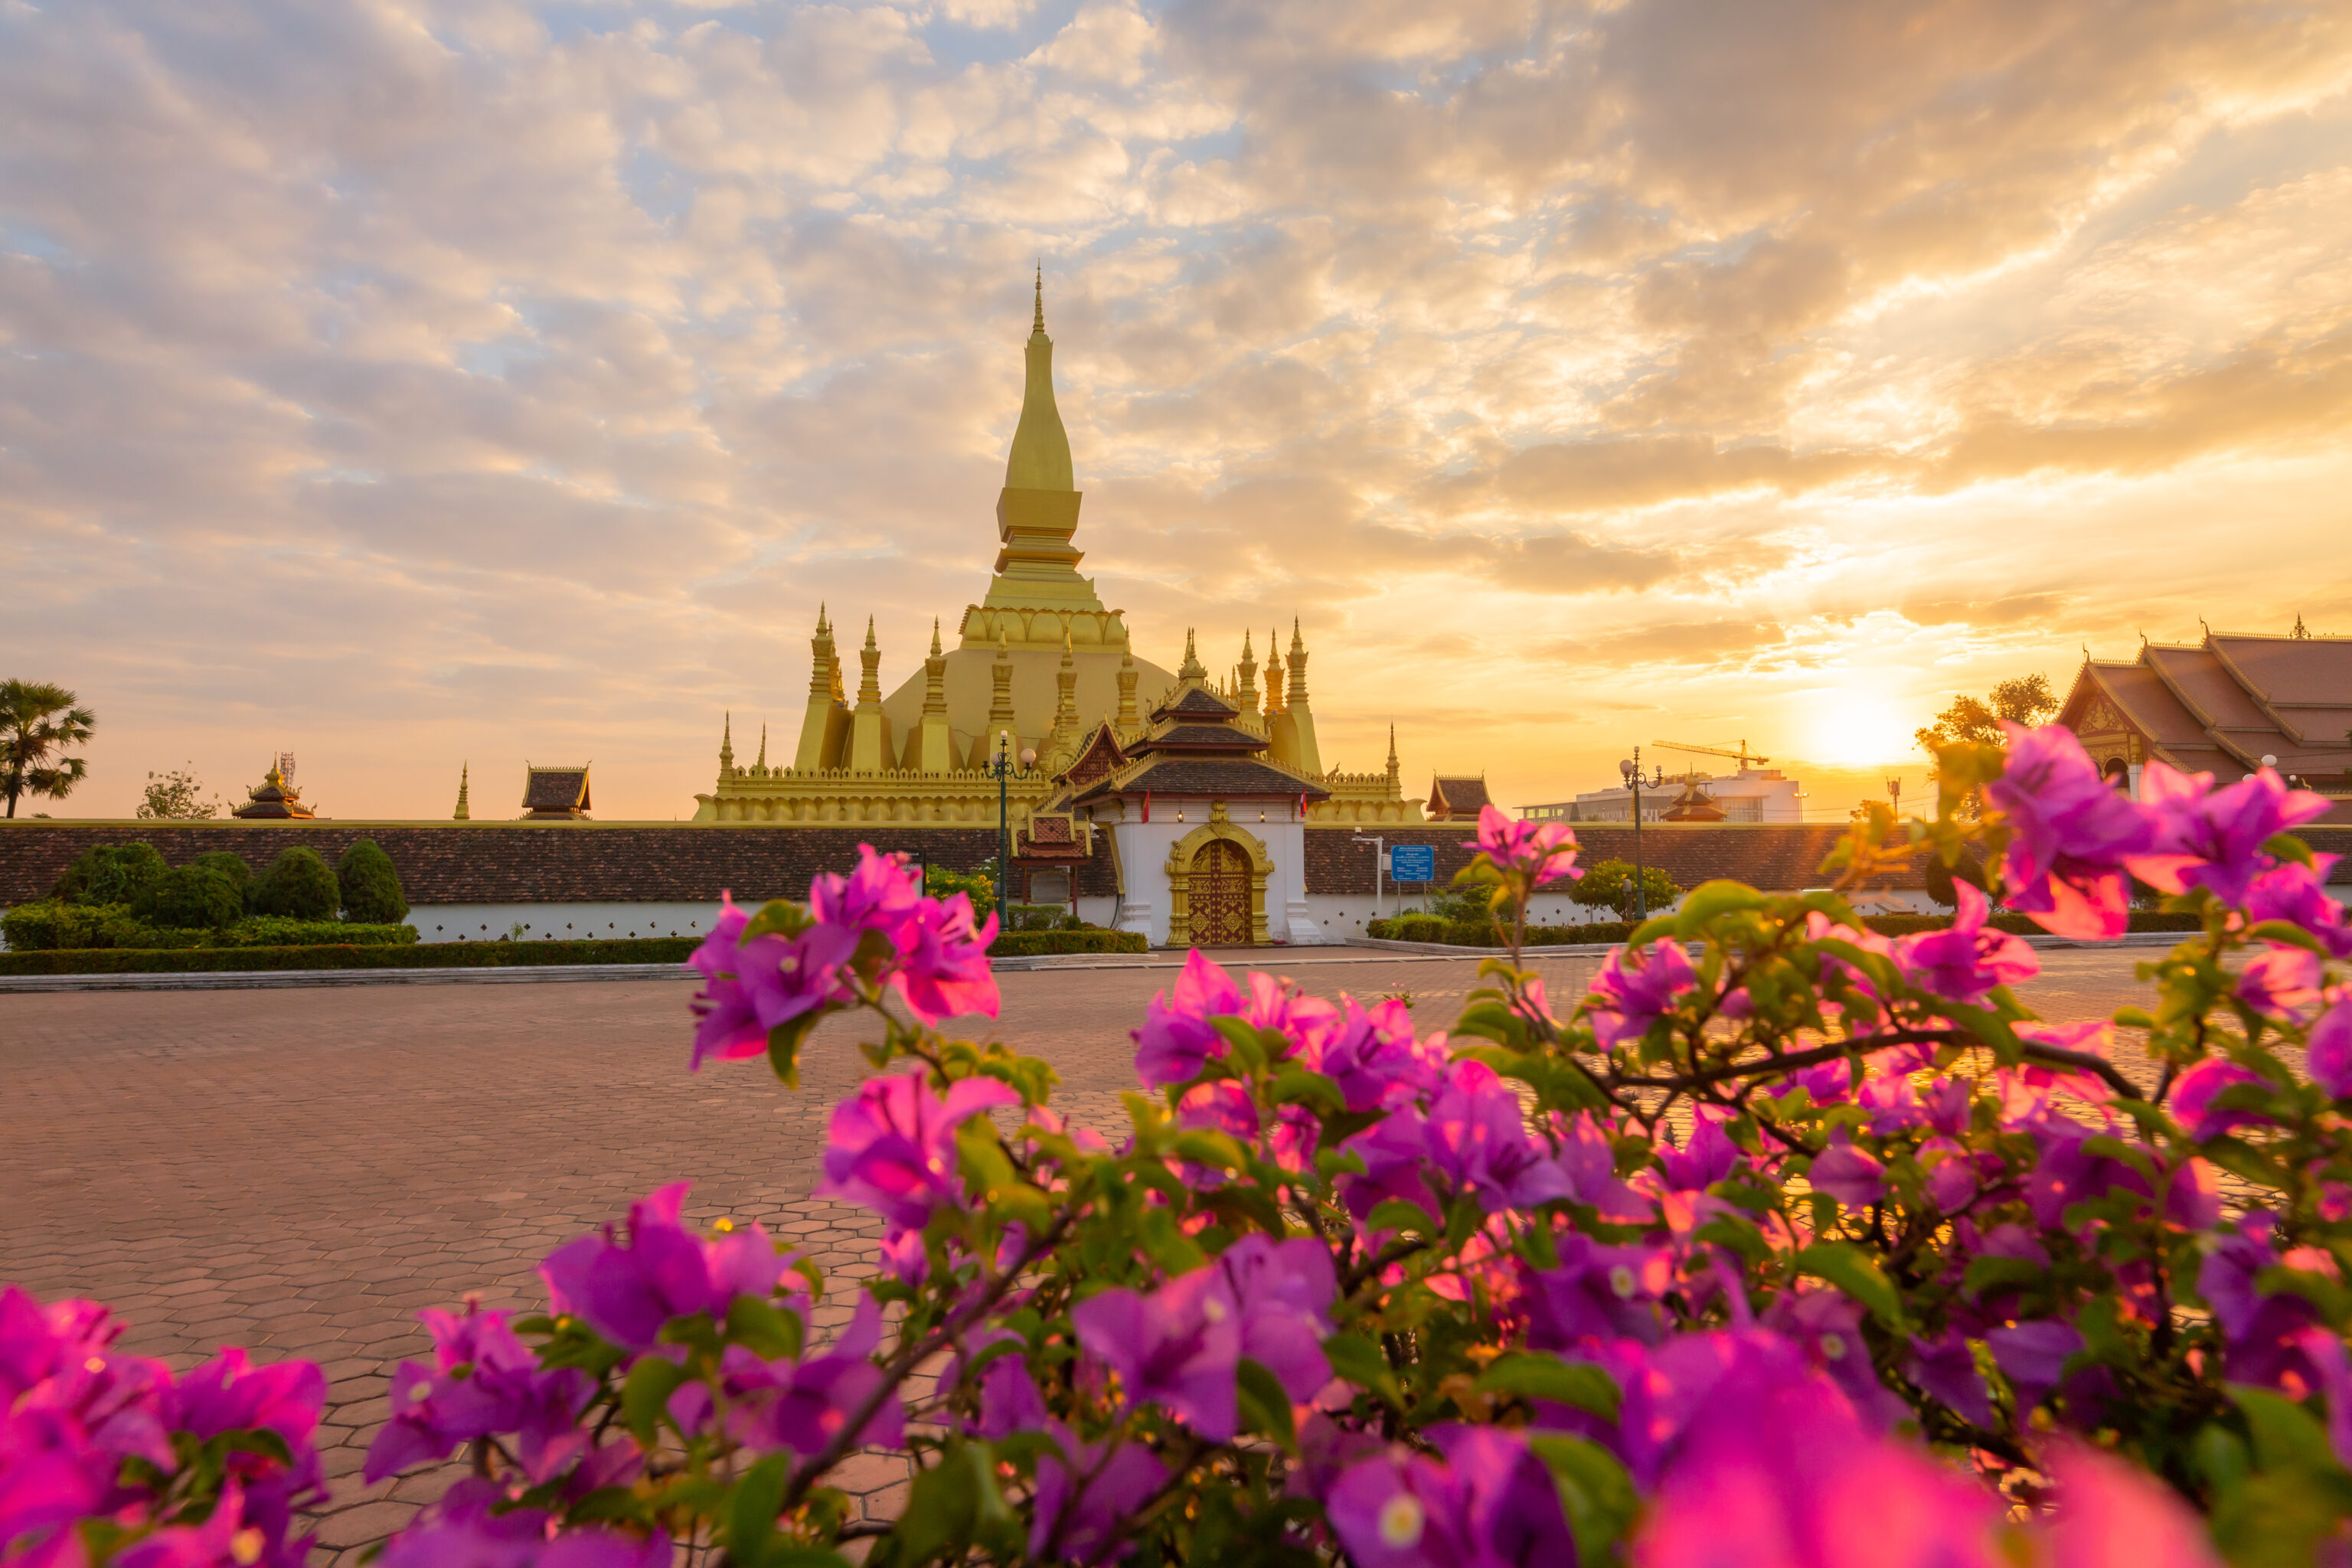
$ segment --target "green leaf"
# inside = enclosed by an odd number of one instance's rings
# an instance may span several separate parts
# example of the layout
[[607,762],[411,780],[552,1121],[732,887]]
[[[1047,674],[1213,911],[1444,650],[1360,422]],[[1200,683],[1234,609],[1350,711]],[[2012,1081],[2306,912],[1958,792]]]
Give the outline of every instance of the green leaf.
[[1976,1300],[1992,1289],[2030,1289],[2043,1284],[2048,1277],[2048,1269],[2028,1259],[1986,1255],[1981,1255],[1971,1260],[1963,1277],[1962,1293]]
[[1616,1546],[1629,1532],[1641,1506],[1630,1476],[1613,1455],[1590,1440],[1559,1434],[1541,1433],[1530,1435],[1529,1445],[1551,1471],[1578,1547],[1578,1562],[1602,1564],[1617,1561]]
[[1363,1334],[1349,1332],[1333,1335],[1324,1341],[1323,1348],[1336,1375],[1380,1395],[1392,1405],[1402,1405],[1402,1396],[1386,1355],[1374,1342]]
[[905,1506],[890,1539],[889,1563],[901,1565],[919,1564],[942,1553],[959,1557],[986,1525],[1009,1516],[995,1480],[992,1458],[988,1444],[967,1442],[951,1446],[941,1454],[939,1464],[916,1474]]
[[1864,1305],[1890,1329],[1900,1332],[1906,1327],[1901,1300],[1893,1284],[1865,1254],[1850,1243],[1819,1241],[1800,1250],[1793,1260],[1798,1272],[1825,1280]]
[[1769,901],[1764,894],[1736,880],[1719,879],[1705,882],[1686,895],[1675,912],[1677,928],[1685,935],[1694,935],[1710,922],[1727,913],[1764,909]]
[[781,1510],[792,1456],[780,1453],[767,1456],[752,1466],[734,1486],[726,1509],[728,1553],[733,1568],[763,1568]]
[[1444,1228],[1425,1207],[1410,1200],[1391,1198],[1376,1205],[1365,1221],[1367,1228],[1373,1231],[1393,1230],[1413,1233],[1425,1237],[1433,1238],[1443,1234]]
[[1338,1112],[1345,1110],[1345,1097],[1339,1085],[1330,1079],[1294,1064],[1284,1066],[1271,1085],[1270,1099],[1276,1105],[1307,1104],[1321,1112]]
[[1263,1069],[1267,1064],[1267,1054],[1261,1041],[1260,1032],[1246,1018],[1232,1016],[1222,1016],[1206,1020],[1228,1044],[1237,1062],[1250,1069]]
[[1568,1405],[1612,1423],[1618,1418],[1622,1394],[1612,1378],[1599,1367],[1585,1363],[1567,1363],[1546,1354],[1517,1353],[1501,1356],[1480,1375],[1475,1385],[1479,1392],[1506,1394],[1524,1398]]
[[1238,1173],[1246,1169],[1246,1157],[1240,1146],[1230,1135],[1215,1131],[1195,1129],[1179,1132],[1171,1140],[1169,1148],[1181,1158],[1211,1168]]
[[769,901],[749,918],[739,938],[739,948],[763,935],[774,934],[788,938],[796,937],[813,922],[803,906],[782,900],[774,900]]
[[1297,1454],[1297,1439],[1292,1405],[1286,1393],[1272,1372],[1259,1362],[1244,1357],[1237,1364],[1237,1399],[1244,1426],[1273,1438],[1286,1454]]
[[2315,865],[2311,849],[2302,839],[2291,834],[2280,833],[2266,840],[2262,847],[2264,852],[2283,860],[2290,860],[2307,867]]
[[797,1359],[803,1342],[803,1328],[797,1315],[781,1310],[769,1301],[746,1295],[738,1295],[729,1308],[724,1338],[730,1342],[743,1345],[767,1360]]
[[828,1009],[816,1008],[775,1026],[769,1033],[768,1056],[776,1076],[787,1088],[798,1089],[797,1058],[800,1047],[806,1037]]
[[664,1358],[648,1355],[634,1365],[623,1386],[621,1405],[624,1422],[641,1447],[650,1449],[654,1444],[659,1421],[670,1396],[689,1379],[686,1369]]

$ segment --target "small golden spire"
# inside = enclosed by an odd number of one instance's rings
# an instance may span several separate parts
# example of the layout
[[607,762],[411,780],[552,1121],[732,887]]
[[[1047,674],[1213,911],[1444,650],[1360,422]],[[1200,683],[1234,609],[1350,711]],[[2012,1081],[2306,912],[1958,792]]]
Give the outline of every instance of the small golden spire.
[[461,781],[459,792],[452,820],[462,821],[470,820],[468,799],[468,766],[461,761]]
[[939,620],[935,616],[934,631],[929,651],[932,657],[940,657],[942,652]]
[[1042,303],[1042,257],[1037,261],[1035,282],[1035,300],[1033,329],[1034,332],[1042,334],[1045,330]]

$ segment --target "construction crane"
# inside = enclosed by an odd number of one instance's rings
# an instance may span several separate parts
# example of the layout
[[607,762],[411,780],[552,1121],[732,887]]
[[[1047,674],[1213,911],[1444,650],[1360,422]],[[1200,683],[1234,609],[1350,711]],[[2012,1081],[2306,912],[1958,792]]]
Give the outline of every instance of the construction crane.
[[1736,751],[1715,746],[1654,741],[1654,746],[1683,752],[1736,759],[1743,773],[1752,764],[1760,765],[1769,763],[1769,757],[1749,752],[1743,740],[1739,741]]

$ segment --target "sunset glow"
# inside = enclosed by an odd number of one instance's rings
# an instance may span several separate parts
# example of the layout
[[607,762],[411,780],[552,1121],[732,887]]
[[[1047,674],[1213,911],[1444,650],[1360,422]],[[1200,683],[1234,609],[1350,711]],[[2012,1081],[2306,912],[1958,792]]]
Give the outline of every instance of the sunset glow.
[[1921,765],[1910,735],[1955,693],[2039,670],[2063,690],[2083,657],[2215,629],[2352,631],[2352,8],[2209,4],[2136,10],[2026,4],[1061,3],[948,0],[835,6],[398,4],[325,8],[231,4],[0,6],[0,534],[8,673],[68,684],[104,715],[75,815],[128,814],[148,770],[192,763],[216,790],[253,784],[273,749],[299,751],[310,795],[333,816],[446,816],[462,763],[500,816],[527,761],[593,759],[602,816],[687,816],[710,777],[722,722],[796,731],[816,607],[877,632],[887,690],[986,584],[1038,258],[1084,515],[1076,543],[1146,658],[1172,668],[1192,626],[1213,672],[1297,616],[1309,642],[1327,763],[1376,768],[1393,721],[1412,794],[1436,770],[1486,773],[1506,805],[1600,788],[1654,735],[1740,735],[1791,772]]

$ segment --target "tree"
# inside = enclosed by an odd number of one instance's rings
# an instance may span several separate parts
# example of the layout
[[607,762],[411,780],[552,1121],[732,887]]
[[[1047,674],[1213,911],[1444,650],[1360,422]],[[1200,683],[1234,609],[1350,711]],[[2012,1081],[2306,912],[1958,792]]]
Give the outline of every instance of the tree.
[[[1583,878],[1574,884],[1574,899],[1584,907],[1612,910],[1622,921],[1634,919],[1640,908],[1635,896],[1634,866],[1623,859],[1610,858],[1587,868]],[[1684,890],[1661,868],[1648,866],[1642,870],[1640,887],[1646,895],[1647,910],[1652,916],[1670,910]]]
[[337,873],[345,919],[361,923],[396,924],[403,921],[409,910],[393,861],[374,840],[362,837],[348,847],[338,862]]
[[14,818],[21,795],[62,799],[87,776],[87,763],[83,758],[63,756],[64,750],[89,741],[96,724],[94,711],[78,704],[75,693],[51,683],[11,679],[0,682],[0,793],[6,795],[6,816]]
[[133,906],[137,914],[157,925],[173,928],[226,928],[244,917],[243,889],[230,875],[214,867],[193,863],[164,873],[142,889]]
[[219,816],[223,803],[217,799],[207,802],[201,798],[202,785],[192,773],[177,770],[162,774],[150,771],[142,802],[135,815],[142,819],[206,819]]
[[94,845],[84,850],[63,872],[53,886],[50,896],[67,903],[93,905],[130,903],[170,868],[161,855],[151,844],[138,842],[118,845]]
[[1937,747],[1963,742],[1996,745],[2003,743],[2001,720],[2031,727],[2053,717],[2061,706],[2042,673],[2000,681],[1985,700],[1957,693],[1949,706],[1930,725],[1916,731],[1915,739],[1921,749],[1933,753]]

